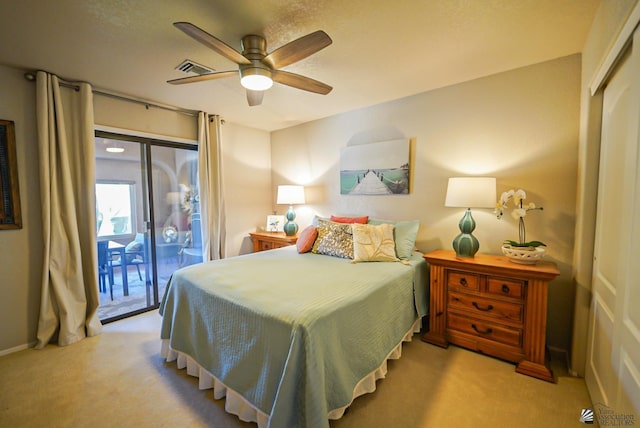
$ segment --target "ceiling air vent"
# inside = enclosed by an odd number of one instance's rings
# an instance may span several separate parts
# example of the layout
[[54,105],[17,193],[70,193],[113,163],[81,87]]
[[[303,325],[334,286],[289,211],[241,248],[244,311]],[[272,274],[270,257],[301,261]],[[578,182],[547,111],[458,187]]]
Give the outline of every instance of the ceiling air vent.
[[207,67],[187,59],[174,68],[185,73],[194,73],[200,75],[213,73],[215,71],[212,69]]

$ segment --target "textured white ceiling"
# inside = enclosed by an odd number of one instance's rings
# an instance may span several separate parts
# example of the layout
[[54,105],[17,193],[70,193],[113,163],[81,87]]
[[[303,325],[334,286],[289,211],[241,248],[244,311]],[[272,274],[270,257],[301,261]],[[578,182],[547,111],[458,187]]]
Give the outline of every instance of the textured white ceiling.
[[[580,52],[598,6],[599,0],[262,0],[199,0],[183,1],[161,0],[23,0],[4,5],[0,17],[0,63],[30,70],[44,69],[67,79],[88,81],[98,88],[175,106],[219,114],[228,121],[265,130],[273,130],[496,73]],[[262,34],[267,40],[269,51],[320,28],[331,36],[333,44],[312,56],[284,69],[322,81],[334,87],[329,95],[323,96],[278,85],[267,91],[262,106],[248,107],[244,92],[237,77],[178,86],[166,84],[166,80],[186,76],[174,69],[182,60],[189,59],[220,71],[236,69],[235,65],[187,36],[171,24],[177,21],[191,22],[239,50],[241,36],[248,34]]]

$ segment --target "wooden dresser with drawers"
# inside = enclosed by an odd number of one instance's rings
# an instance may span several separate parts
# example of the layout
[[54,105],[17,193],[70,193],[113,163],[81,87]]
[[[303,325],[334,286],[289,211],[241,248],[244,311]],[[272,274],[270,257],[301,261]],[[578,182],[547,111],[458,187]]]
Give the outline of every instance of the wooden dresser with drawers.
[[447,348],[450,343],[516,363],[517,372],[554,382],[554,378],[546,358],[547,284],[560,273],[554,262],[541,261],[534,265],[522,265],[511,262],[504,256],[478,254],[473,258],[456,258],[454,251],[437,250],[424,256],[430,267],[430,294],[429,331],[421,338],[426,342]]
[[254,252],[269,250],[286,246],[295,245],[298,237],[297,235],[292,236],[288,236],[283,232],[252,232],[250,235],[253,241]]

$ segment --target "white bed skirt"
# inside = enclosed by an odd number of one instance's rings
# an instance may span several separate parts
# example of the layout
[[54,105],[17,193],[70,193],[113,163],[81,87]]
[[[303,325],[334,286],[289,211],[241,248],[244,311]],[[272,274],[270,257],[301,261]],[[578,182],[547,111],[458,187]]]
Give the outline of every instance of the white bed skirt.
[[[187,369],[187,374],[199,378],[199,389],[213,389],[215,399],[220,399],[226,397],[225,406],[225,411],[238,416],[240,420],[248,422],[256,422],[259,428],[267,428],[270,416],[255,407],[237,392],[231,389],[202,367],[191,357],[181,352],[171,349],[167,339],[163,339],[161,346],[161,356],[168,362],[176,361],[178,369]],[[355,386],[351,401],[348,405],[329,411],[328,419],[340,419],[346,410],[358,396],[375,391],[376,387],[376,381],[385,377],[387,372],[387,360],[401,358],[402,343],[411,341],[414,334],[420,331],[422,319],[418,318],[400,342],[389,354],[379,367],[366,376]]]

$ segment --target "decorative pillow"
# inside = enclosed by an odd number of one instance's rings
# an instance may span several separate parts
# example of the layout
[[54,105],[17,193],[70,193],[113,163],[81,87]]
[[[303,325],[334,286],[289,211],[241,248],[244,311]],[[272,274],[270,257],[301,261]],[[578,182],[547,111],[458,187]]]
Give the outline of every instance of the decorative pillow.
[[125,248],[125,254],[127,263],[131,263],[134,259],[138,258],[138,254],[127,254],[130,253],[141,253],[144,249],[144,245],[142,242],[136,241],[134,240],[127,244]]
[[306,228],[299,234],[296,244],[298,253],[304,253],[309,252],[312,248],[315,242],[318,235],[317,227],[311,225]]
[[351,224],[342,224],[324,220],[318,220],[318,225],[317,229],[318,235],[312,249],[313,253],[352,259],[353,257],[353,238],[351,228]]
[[138,241],[131,241],[131,242],[127,244],[125,248],[125,252],[138,252],[142,251],[144,247],[143,243],[142,243]]
[[415,247],[415,243],[419,227],[419,220],[411,221],[397,221],[399,222],[377,219],[370,219],[368,223],[376,225],[388,223],[394,225],[394,236],[396,253],[397,257],[403,260],[410,258]]
[[337,216],[331,215],[330,220],[334,222],[341,223],[351,224],[355,223],[362,224],[367,224],[369,218],[368,216],[354,217]]
[[392,224],[387,223],[382,225],[352,224],[353,237],[354,255],[353,262],[390,262],[399,260],[396,256],[395,244],[393,236],[394,228]]
[[313,219],[311,224],[316,227],[319,226],[319,221],[321,220],[326,221],[330,221],[330,218],[325,217],[321,217],[317,215],[314,215]]

